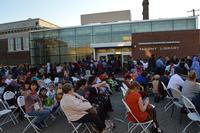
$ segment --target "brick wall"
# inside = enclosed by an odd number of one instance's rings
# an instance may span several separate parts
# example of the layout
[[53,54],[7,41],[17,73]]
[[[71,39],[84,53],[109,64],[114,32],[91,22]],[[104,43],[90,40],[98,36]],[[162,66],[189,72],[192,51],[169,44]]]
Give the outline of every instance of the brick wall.
[[14,65],[26,63],[30,63],[30,56],[29,51],[15,52],[8,52],[8,40],[6,39],[0,39],[0,64],[7,65]]
[[147,57],[146,54],[147,51],[150,51],[150,53],[155,54],[156,57],[161,56],[165,57],[166,56],[170,57],[174,55],[176,55],[178,57],[184,57],[188,55],[191,55],[189,56],[200,54],[200,30],[185,30],[181,31],[173,31],[144,33],[133,33],[132,36],[132,53],[133,57],[138,59],[141,58],[145,58]]

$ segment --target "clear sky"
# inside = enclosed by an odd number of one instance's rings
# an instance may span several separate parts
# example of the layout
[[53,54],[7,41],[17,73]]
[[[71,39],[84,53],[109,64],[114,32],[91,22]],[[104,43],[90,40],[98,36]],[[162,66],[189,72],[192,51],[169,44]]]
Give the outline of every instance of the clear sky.
[[[41,18],[56,24],[60,26],[71,26],[80,25],[80,15],[85,14],[103,12],[109,11],[126,10],[131,10],[132,16],[132,20],[142,20],[142,0],[0,0],[0,23],[12,22],[13,21],[24,20],[30,18]],[[150,19],[166,18],[179,17],[191,16],[193,14],[186,12],[193,9],[200,9],[200,0],[149,0],[150,5],[149,6]],[[195,13],[200,14],[200,11]]]

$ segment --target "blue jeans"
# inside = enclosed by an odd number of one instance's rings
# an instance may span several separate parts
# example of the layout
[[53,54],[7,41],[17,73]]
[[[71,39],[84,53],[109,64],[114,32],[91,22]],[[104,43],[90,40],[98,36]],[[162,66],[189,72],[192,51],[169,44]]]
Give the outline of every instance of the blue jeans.
[[33,111],[27,114],[31,116],[36,116],[37,118],[38,119],[34,122],[39,123],[46,119],[50,113],[50,110],[46,109],[41,110],[43,111]]

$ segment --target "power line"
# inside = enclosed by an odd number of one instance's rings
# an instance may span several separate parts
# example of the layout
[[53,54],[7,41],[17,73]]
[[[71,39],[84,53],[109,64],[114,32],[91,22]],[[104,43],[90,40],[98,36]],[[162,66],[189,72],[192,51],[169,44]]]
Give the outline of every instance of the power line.
[[[188,13],[192,12],[194,17],[195,15],[196,17],[196,12],[200,11],[200,9],[191,9],[193,10],[187,11]],[[199,15],[198,13],[197,17]]]

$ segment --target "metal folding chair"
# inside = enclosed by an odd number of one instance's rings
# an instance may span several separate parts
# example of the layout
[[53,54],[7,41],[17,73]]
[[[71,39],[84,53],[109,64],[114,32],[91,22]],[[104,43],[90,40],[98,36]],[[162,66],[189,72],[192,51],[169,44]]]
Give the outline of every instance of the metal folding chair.
[[12,112],[12,110],[8,109],[2,100],[1,98],[0,101],[0,102],[2,106],[0,106],[0,119],[2,117],[6,117],[0,122],[0,131],[4,131],[3,130],[1,127],[3,125],[11,121],[12,121],[14,125],[16,124],[12,117],[13,117]]
[[188,118],[192,121],[181,131],[184,133],[186,133],[186,129],[194,122],[200,122],[200,116],[198,112],[192,102],[186,97],[182,95],[182,99],[185,107],[187,108],[188,114],[187,113]]
[[169,91],[163,82],[161,82],[162,85],[164,90],[167,92],[167,99],[169,99],[169,101],[164,107],[165,113],[171,106],[172,108],[173,102],[173,97],[169,92]]
[[24,96],[19,96],[17,99],[17,103],[20,109],[23,113],[25,118],[27,119],[29,123],[24,129],[22,132],[23,133],[27,131],[30,127],[34,127],[32,128],[34,129],[36,133],[39,133],[40,129],[33,123],[36,121],[37,117],[33,116],[31,116],[26,113],[25,112],[23,108],[24,105],[25,107],[25,103]]
[[84,131],[81,132],[85,132],[86,130],[90,133],[92,133],[89,128],[87,124],[85,123],[80,123],[72,122],[67,119],[68,123],[73,127],[73,131],[70,133],[75,133],[73,132],[79,133],[79,131],[78,130],[82,127],[80,126],[85,126],[85,127]]
[[173,104],[172,108],[171,117],[172,117],[174,110],[174,106],[175,106],[179,108],[183,108],[184,107],[182,101],[181,96],[181,92],[177,89],[171,89],[171,91],[173,96],[173,100],[172,98]]
[[3,93],[5,89],[5,87],[0,87],[0,98],[2,98]]
[[125,90],[128,91],[128,86],[124,83],[122,81],[122,85]]
[[17,124],[18,122],[18,121],[14,113],[17,111],[18,107],[14,105],[9,105],[7,101],[11,100],[15,100],[15,93],[10,91],[6,91],[3,95],[3,98],[6,105],[8,109],[12,110],[12,113]]
[[121,91],[122,91],[123,97],[125,97],[127,90],[124,89],[124,87],[120,87]]
[[[131,133],[139,126],[143,129],[142,130],[140,133],[144,133],[143,132],[147,133],[151,132],[148,130],[148,127],[152,124],[153,120],[151,120],[144,122],[139,122],[138,120],[132,112],[131,110],[124,100],[123,98],[122,101],[129,113],[133,116],[136,121],[137,122],[128,122],[128,132]],[[132,123],[132,127],[131,125]]]

